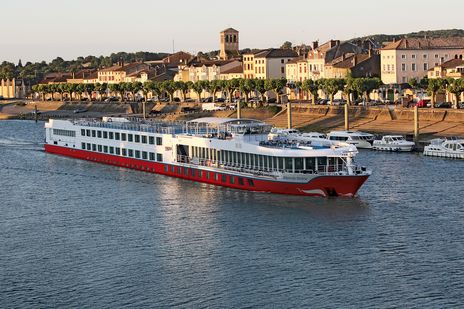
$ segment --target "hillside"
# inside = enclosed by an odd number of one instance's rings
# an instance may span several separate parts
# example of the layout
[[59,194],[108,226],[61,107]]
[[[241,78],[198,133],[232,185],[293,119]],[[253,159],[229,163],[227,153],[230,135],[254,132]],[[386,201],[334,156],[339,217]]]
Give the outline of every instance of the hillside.
[[378,34],[366,36],[365,37],[355,38],[349,41],[369,39],[379,44],[382,44],[386,42],[389,42],[403,38],[432,37],[430,38],[443,37],[464,37],[464,29],[448,29],[444,30],[432,30],[415,32],[404,34],[395,34],[391,35],[387,34]]

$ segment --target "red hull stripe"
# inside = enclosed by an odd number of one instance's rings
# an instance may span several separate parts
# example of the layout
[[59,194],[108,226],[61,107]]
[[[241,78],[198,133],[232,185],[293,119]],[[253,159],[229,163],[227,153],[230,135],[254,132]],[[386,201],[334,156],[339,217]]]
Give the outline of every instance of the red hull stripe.
[[200,182],[244,190],[282,194],[313,196],[354,196],[367,179],[368,175],[354,176],[320,176],[313,179],[307,183],[295,183],[289,182],[271,181],[229,174],[216,171],[211,171],[143,160],[77,149],[47,144],[45,144],[45,151],[51,153],[79,159],[101,163],[165,175]]

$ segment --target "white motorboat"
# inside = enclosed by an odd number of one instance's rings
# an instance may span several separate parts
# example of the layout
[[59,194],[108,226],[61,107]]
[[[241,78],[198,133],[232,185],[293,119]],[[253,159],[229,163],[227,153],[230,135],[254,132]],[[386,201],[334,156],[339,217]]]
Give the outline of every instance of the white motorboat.
[[331,131],[327,136],[328,139],[332,141],[338,141],[345,142],[349,144],[354,145],[359,148],[371,149],[374,139],[374,135],[368,133],[357,131]]
[[415,145],[415,143],[410,141],[405,140],[404,136],[398,135],[385,135],[387,136],[383,136],[381,140],[374,140],[372,147],[373,149],[378,150],[387,151],[410,152],[412,151]]
[[442,139],[438,138],[432,140],[430,145],[425,146],[424,151],[424,155],[429,156],[433,156],[449,158],[464,159],[464,139]]

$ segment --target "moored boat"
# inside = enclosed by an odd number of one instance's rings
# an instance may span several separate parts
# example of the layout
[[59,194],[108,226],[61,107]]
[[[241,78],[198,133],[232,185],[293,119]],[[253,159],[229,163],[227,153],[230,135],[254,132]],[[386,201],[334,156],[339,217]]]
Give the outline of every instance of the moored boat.
[[374,140],[372,147],[372,149],[377,150],[387,151],[404,152],[410,152],[414,149],[415,143],[406,140],[403,136],[399,135],[387,135],[383,136],[381,140]]
[[145,171],[216,185],[245,190],[295,195],[318,196],[354,196],[371,174],[366,168],[355,164],[354,159],[357,153],[356,147],[312,147],[286,141],[274,141],[267,139],[272,126],[256,120],[207,117],[183,123],[149,122],[129,122],[125,119],[106,118],[101,121],[75,120],[50,120],[46,125],[46,139],[45,150],[48,152],[86,160]]
[[349,144],[354,145],[359,148],[371,149],[374,139],[374,135],[368,133],[357,131],[331,131],[327,136],[328,139],[332,141],[340,141],[345,142]]
[[439,138],[437,139],[433,139],[429,145],[425,146],[423,154],[427,156],[432,156],[449,158],[460,159],[464,159],[464,139],[447,139]]

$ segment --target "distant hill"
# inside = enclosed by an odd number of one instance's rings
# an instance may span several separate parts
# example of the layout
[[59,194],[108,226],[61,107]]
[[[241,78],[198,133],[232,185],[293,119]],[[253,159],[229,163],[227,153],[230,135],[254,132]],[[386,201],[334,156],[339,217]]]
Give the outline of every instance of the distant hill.
[[464,29],[449,29],[445,30],[432,30],[415,32],[404,34],[397,34],[393,35],[383,34],[378,34],[366,36],[365,37],[355,38],[349,41],[369,39],[381,45],[386,42],[390,42],[394,40],[398,40],[404,38],[419,38],[427,37],[431,38],[444,37],[464,37]]

